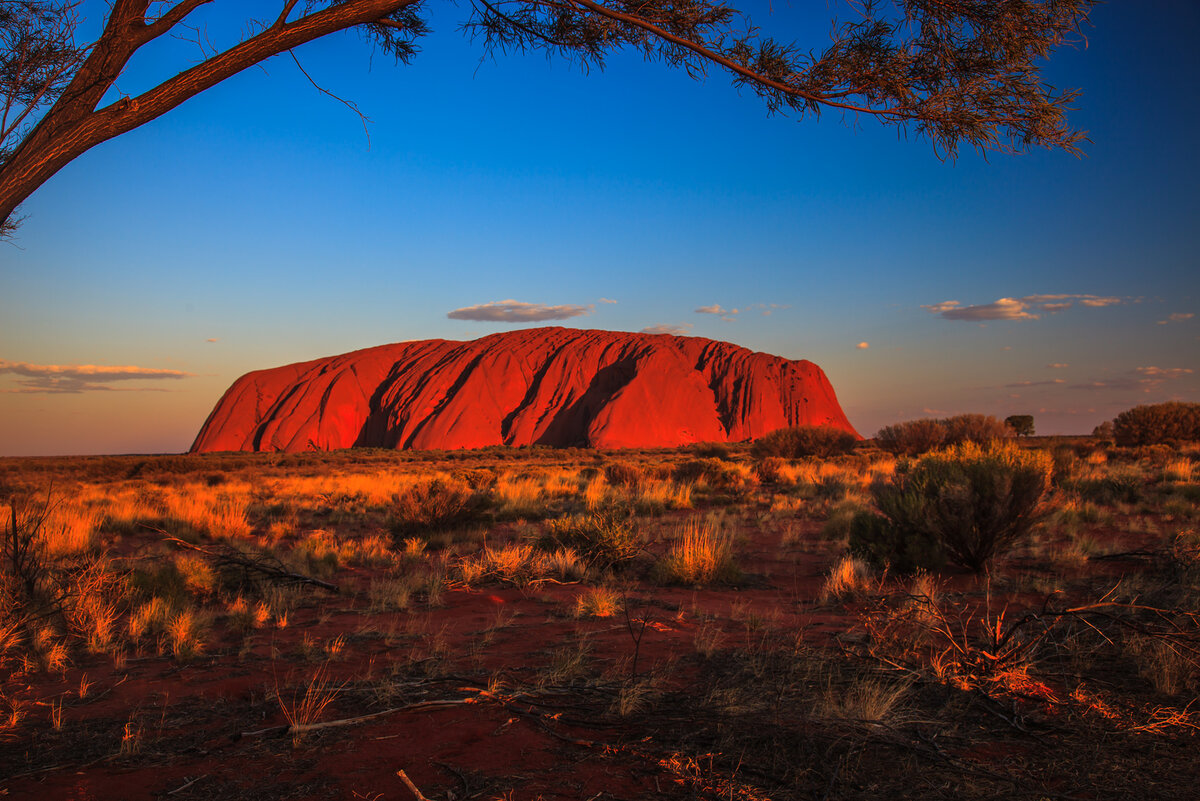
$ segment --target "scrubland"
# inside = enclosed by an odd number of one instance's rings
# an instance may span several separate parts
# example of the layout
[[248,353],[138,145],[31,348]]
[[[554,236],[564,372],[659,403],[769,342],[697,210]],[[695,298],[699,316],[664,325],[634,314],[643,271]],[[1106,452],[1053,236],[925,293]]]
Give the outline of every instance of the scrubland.
[[620,452],[539,449],[401,453],[368,450],[296,455],[218,455],[0,460],[3,578],[0,614],[0,794],[16,798],[206,798],[522,799],[1193,798],[1200,779],[1196,734],[1200,719],[1200,451],[1193,445],[1121,447],[1087,438],[1039,439],[896,456],[865,443],[832,445],[826,456],[794,458],[781,438],[766,443]]

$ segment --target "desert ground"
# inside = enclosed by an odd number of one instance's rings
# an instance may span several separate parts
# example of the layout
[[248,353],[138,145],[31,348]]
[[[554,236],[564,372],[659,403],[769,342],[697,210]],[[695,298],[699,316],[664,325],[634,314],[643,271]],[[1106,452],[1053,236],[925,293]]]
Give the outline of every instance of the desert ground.
[[500,449],[448,452],[343,451],[326,453],[0,459],[7,607],[0,622],[0,797],[60,799],[581,799],[1188,799],[1196,797],[1200,619],[1200,451],[1195,445],[1129,448],[1080,437],[1024,439],[1014,448],[1041,454],[1052,473],[1024,532],[975,571],[952,559],[933,571],[876,559],[853,544],[855,521],[909,462],[866,443],[827,458],[766,456],[747,445],[699,445],[674,450]]

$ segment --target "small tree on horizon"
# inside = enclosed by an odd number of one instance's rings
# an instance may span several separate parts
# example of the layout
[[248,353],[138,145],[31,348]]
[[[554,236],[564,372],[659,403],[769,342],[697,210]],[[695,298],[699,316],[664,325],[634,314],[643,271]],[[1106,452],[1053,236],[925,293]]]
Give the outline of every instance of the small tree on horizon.
[[1024,437],[1033,436],[1035,432],[1034,419],[1032,415],[1011,415],[1004,420],[1005,424],[1019,437]]
[[[491,54],[542,50],[585,68],[603,67],[607,55],[629,49],[700,79],[715,69],[761,97],[770,113],[818,114],[825,109],[870,116],[928,139],[941,158],[953,158],[962,144],[984,152],[1022,152],[1034,146],[1078,152],[1084,134],[1068,126],[1065,114],[1079,93],[1058,90],[1044,81],[1041,66],[1055,48],[1075,40],[1097,0],[1024,0],[1015,3],[972,0],[843,0],[847,18],[834,19],[827,47],[816,52],[763,34],[743,11],[709,0],[467,0],[461,27]],[[277,11],[265,17],[246,11],[243,38],[233,43],[203,43],[198,63],[133,96],[111,94],[135,54],[164,36],[191,38],[207,0],[110,0],[99,37],[89,45],[76,42],[82,0],[0,0],[0,237],[14,233],[17,207],[60,169],[96,145],[137,128],[246,69],[338,32],[353,30],[399,62],[408,63],[418,52],[418,41],[428,30],[424,13],[433,0],[278,0]]]

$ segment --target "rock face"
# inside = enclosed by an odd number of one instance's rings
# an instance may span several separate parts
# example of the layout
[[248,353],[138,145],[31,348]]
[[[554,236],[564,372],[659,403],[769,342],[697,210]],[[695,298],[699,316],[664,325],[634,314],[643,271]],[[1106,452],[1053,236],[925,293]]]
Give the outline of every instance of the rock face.
[[192,447],[192,452],[330,450],[357,446],[405,449],[455,449],[505,445],[589,446],[598,448],[669,447],[698,442],[742,441],[791,425],[830,425],[857,434],[841,411],[833,390],[821,369],[809,361],[793,361],[702,338],[542,327],[498,334],[467,342],[432,340],[385,345],[312,361],[248,373],[233,384],[214,408]]

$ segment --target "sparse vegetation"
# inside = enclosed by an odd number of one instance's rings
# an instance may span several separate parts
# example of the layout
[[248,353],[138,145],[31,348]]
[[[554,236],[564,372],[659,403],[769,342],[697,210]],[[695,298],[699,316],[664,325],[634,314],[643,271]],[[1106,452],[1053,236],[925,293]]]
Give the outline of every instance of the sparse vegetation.
[[1138,406],[1121,413],[1112,422],[1112,435],[1118,445],[1129,446],[1141,446],[1165,443],[1200,442],[1200,403],[1175,402]]
[[928,454],[897,472],[892,480],[875,483],[871,492],[880,514],[862,513],[851,526],[851,547],[877,563],[890,564],[899,570],[938,569],[946,559],[979,573],[997,554],[1003,553],[1028,533],[1042,511],[1041,502],[1049,488],[1053,462],[1042,451],[1024,451],[1010,445],[979,446],[969,443]]
[[[1200,534],[1196,534],[1195,450],[1170,446],[1114,448],[1079,439],[962,445],[900,460],[870,448],[829,459],[754,457],[746,443],[706,457],[691,449],[610,454],[528,451],[422,455],[373,452],[295,456],[154,457],[0,462],[0,485],[19,489],[16,519],[5,495],[5,536],[29,543],[52,602],[35,622],[10,603],[0,628],[0,789],[18,797],[63,779],[107,782],[90,760],[118,759],[123,782],[196,763],[211,793],[235,797],[267,780],[297,796],[345,795],[345,775],[313,770],[335,750],[404,737],[413,779],[430,796],[503,797],[515,780],[486,766],[417,772],[446,754],[444,737],[488,736],[489,747],[551,756],[578,747],[590,756],[573,764],[582,782],[634,774],[699,797],[858,798],[864,782],[896,796],[925,781],[930,799],[1005,796],[1019,779],[1033,798],[1105,782],[1112,798],[1134,795],[1149,780],[1166,789],[1192,760],[1200,682]],[[426,516],[400,535],[395,498],[425,496],[441,480],[470,498],[470,518]],[[46,498],[19,505],[53,477],[52,524],[38,523]],[[1024,748],[1000,776],[988,753]],[[241,515],[242,534],[222,525],[222,500]],[[195,743],[224,742],[220,762],[200,754]],[[179,496],[200,493],[186,522]],[[927,750],[954,737],[957,749]]]
[[829,458],[836,455],[847,453],[854,448],[857,438],[852,434],[842,429],[830,426],[812,426],[806,425],[780,429],[765,435],[754,441],[752,452],[756,458],[779,457],[794,459],[806,457]]

